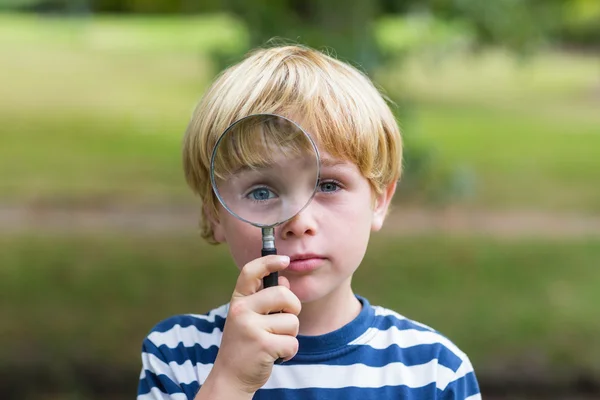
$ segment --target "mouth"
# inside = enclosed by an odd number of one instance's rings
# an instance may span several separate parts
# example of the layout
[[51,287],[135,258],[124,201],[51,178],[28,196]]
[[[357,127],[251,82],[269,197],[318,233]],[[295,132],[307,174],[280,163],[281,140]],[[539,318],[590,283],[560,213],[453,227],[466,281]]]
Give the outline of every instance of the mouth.
[[299,254],[290,256],[290,263],[286,270],[286,271],[299,272],[309,272],[317,269],[325,262],[326,258],[320,255],[314,254]]

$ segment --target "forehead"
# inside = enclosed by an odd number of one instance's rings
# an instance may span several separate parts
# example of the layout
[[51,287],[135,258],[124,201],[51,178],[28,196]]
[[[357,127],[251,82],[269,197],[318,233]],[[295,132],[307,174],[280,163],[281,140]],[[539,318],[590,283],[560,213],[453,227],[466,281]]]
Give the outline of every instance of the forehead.
[[327,153],[323,154],[324,153],[321,153],[320,162],[321,166],[324,167],[350,167],[354,165],[351,161],[346,160],[339,158],[333,157]]
[[322,168],[331,168],[333,169],[338,168],[342,169],[351,168],[356,168],[356,164],[352,160],[332,154],[326,150],[322,150],[317,142],[317,147],[319,151],[319,156],[320,164]]

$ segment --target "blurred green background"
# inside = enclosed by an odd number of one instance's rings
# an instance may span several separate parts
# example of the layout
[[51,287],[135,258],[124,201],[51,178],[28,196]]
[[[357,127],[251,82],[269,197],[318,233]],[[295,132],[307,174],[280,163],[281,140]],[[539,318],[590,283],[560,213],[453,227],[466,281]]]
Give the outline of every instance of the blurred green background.
[[0,0],[0,195],[0,397],[10,399],[114,399],[134,397],[140,366],[141,340],[157,321],[179,312],[202,313],[228,300],[237,274],[225,247],[204,245],[196,232],[198,204],[184,184],[180,158],[181,137],[195,104],[217,71],[239,60],[252,47],[268,43],[304,43],[334,54],[367,72],[393,101],[406,141],[406,172],[384,231],[374,236],[365,260],[354,281],[358,294],[442,331],[472,357],[486,398],[597,398],[600,394],[600,115],[600,2],[593,0],[511,1],[439,0],[417,1],[387,0],[276,1]]

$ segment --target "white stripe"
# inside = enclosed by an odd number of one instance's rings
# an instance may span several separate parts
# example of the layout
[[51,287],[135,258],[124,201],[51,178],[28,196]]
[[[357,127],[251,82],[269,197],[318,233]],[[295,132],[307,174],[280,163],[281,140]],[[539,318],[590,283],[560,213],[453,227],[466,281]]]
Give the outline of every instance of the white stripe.
[[400,320],[407,319],[407,318],[400,314],[392,310],[379,306],[371,306],[374,310],[376,316],[393,316]]
[[212,368],[213,364],[204,364],[198,363],[194,366],[190,360],[185,361],[183,364],[178,364],[173,361],[167,364],[154,355],[147,353],[142,353],[142,358],[143,366],[157,375],[164,375],[176,384],[190,384],[196,382],[202,385]]
[[362,388],[377,388],[385,386],[396,386],[405,385],[411,388],[423,387],[437,380],[436,385],[441,389],[440,382],[445,385],[456,377],[454,373],[450,368],[437,364],[437,360],[433,360],[428,363],[414,366],[407,366],[401,363],[390,363],[383,367],[372,367],[361,364],[356,364],[345,366],[316,364],[312,365],[275,365],[271,376],[263,388],[270,389],[276,389],[329,388],[336,389],[350,386]]
[[139,380],[141,380],[145,379],[146,375],[145,372],[145,368],[142,368],[140,375]]
[[462,364],[449,380],[443,380],[438,377],[437,384],[439,389],[443,390],[452,382],[459,379],[464,377],[469,373],[473,371],[473,367],[468,359],[464,360]]
[[350,343],[350,345],[366,345],[376,349],[385,349],[394,344],[398,345],[401,348],[407,348],[419,345],[428,344],[434,344],[439,343],[447,348],[464,361],[468,359],[464,353],[458,347],[445,337],[435,332],[427,331],[421,331],[413,329],[403,330],[393,326],[386,330],[381,330],[374,328],[370,328],[362,335]]
[[482,398],[481,399],[481,394],[480,393],[470,396],[464,400],[481,400]]
[[199,343],[202,347],[207,348],[214,345],[219,346],[221,342],[222,332],[219,328],[215,327],[211,333],[203,332],[199,331],[195,326],[182,327],[178,324],[165,332],[152,332],[148,335],[148,339],[158,347],[162,345],[165,345],[170,348],[175,348],[181,343],[187,347],[191,347]]
[[166,400],[187,400],[187,396],[183,393],[177,393],[169,395],[162,392],[157,388],[153,387],[149,393],[142,395],[137,395],[137,400],[155,400],[159,399]]
[[399,320],[406,320],[416,325],[428,330],[433,331],[435,330],[429,326],[413,320],[411,320],[400,314],[392,310],[384,308],[380,306],[373,306],[375,313],[376,316],[392,316]]
[[[152,371],[156,375],[165,375],[170,380],[175,383],[179,381],[178,380],[173,373],[169,365],[168,365],[153,354],[142,352],[142,364],[146,370]],[[186,371],[183,371],[186,373],[183,375],[187,375]]]
[[220,317],[225,318],[227,315],[229,308],[229,303],[226,304],[221,306],[217,308],[210,311],[207,315],[199,314],[185,314],[187,315],[194,318],[205,320],[209,322],[213,322],[214,323],[217,316]]

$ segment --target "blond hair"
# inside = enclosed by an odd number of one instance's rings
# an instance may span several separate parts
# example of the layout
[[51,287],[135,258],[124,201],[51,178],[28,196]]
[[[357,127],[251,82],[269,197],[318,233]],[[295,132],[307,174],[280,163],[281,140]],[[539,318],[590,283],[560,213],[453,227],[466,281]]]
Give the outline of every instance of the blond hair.
[[211,243],[215,242],[209,219],[218,219],[218,202],[211,187],[210,178],[210,161],[212,150],[219,137],[232,123],[245,116],[261,113],[278,114],[292,119],[308,130],[320,149],[333,157],[353,162],[369,182],[374,194],[381,194],[386,187],[400,178],[402,167],[402,143],[398,125],[384,97],[366,76],[353,67],[319,51],[302,46],[290,45],[255,50],[239,63],[223,71],[206,92],[194,111],[185,134],[183,144],[183,165],[187,183],[200,198],[203,205],[200,225],[202,237]]

